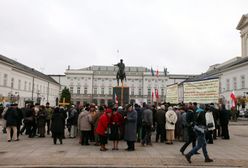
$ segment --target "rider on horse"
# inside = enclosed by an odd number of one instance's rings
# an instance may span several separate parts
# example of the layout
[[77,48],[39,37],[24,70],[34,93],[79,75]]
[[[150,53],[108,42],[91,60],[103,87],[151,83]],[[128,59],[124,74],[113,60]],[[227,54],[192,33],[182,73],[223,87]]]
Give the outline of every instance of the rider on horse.
[[120,63],[113,65],[116,66],[119,68],[116,76],[118,87],[119,85],[119,80],[120,78],[122,82],[124,78],[126,80],[125,68],[125,64],[124,64],[122,59],[121,58]]

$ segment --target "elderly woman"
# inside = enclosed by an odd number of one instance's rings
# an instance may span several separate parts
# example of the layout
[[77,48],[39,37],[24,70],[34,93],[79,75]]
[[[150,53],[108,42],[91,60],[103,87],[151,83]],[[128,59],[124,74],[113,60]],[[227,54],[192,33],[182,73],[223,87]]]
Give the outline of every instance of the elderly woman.
[[110,124],[110,128],[111,132],[110,130],[109,140],[113,141],[113,146],[112,150],[118,150],[118,145],[119,141],[121,138],[121,127],[123,123],[123,119],[122,115],[118,112],[116,108],[114,108],[113,111],[113,113],[111,117]]
[[104,146],[107,144],[107,140],[108,128],[110,121],[112,113],[112,110],[110,109],[106,109],[104,113],[99,119],[98,124],[96,129],[96,133],[99,135],[100,143],[101,146],[100,151],[105,151],[109,150]]
[[126,110],[127,108],[127,115],[124,117],[125,121],[125,131],[124,138],[127,142],[128,148],[125,150],[130,151],[134,151],[135,149],[136,134],[137,124],[137,112],[133,109],[132,105],[128,104],[130,105],[127,105]]
[[166,119],[166,125],[165,123],[166,131],[166,136],[167,140],[166,144],[173,144],[174,137],[175,125],[177,121],[177,114],[173,111],[172,107],[169,107],[168,110],[165,115]]

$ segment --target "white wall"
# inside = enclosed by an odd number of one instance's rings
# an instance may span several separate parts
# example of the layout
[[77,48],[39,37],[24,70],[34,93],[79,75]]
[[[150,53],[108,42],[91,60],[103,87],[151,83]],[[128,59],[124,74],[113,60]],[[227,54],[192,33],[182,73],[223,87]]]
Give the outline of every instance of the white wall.
[[[23,72],[11,67],[11,66],[1,63],[0,64],[0,97],[5,97],[5,99],[8,99],[10,94],[14,96],[19,96],[19,99],[17,103],[18,103],[20,107],[24,107],[24,101],[27,100],[32,100],[32,96],[34,101],[35,101],[37,100],[37,96],[41,97],[41,104],[44,105],[48,100],[53,107],[56,103],[55,99],[59,96],[59,85],[55,84],[54,84],[43,79],[40,79],[34,76],[34,90],[32,95],[33,79],[33,78],[30,74]],[[8,75],[7,81],[7,85],[5,87],[4,84],[4,74]],[[12,77],[14,80],[14,84],[12,88],[11,86],[11,81]],[[20,81],[20,86],[19,83],[19,79]],[[49,87],[49,91],[48,93],[48,89]],[[25,85],[26,82],[26,87]]]
[[[220,80],[221,88],[220,97],[223,98],[224,98],[228,108],[230,109],[232,101],[231,103],[230,93],[234,90],[236,96],[244,96],[244,92],[248,92],[248,65],[246,65],[246,66],[225,72],[221,75]],[[244,76],[245,78],[245,87],[243,88],[242,89],[241,76]],[[233,79],[235,76],[237,79],[237,89],[234,89],[234,86]],[[229,79],[230,81],[230,88],[231,89],[227,90],[227,84],[226,80]],[[246,96],[248,96],[247,94]]]

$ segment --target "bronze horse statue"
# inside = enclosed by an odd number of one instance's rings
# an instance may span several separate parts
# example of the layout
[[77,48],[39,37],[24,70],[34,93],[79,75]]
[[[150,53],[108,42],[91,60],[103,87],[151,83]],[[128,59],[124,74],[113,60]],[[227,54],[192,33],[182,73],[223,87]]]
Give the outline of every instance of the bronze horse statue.
[[119,87],[119,80],[121,80],[121,84],[125,78],[125,82],[126,80],[126,75],[124,71],[120,70],[117,72],[116,78],[117,80],[117,84]]
[[118,87],[119,85],[119,81],[120,79],[122,83],[125,78],[125,82],[126,80],[125,67],[125,63],[124,65],[122,58],[120,61],[120,63],[114,65],[115,67],[116,65],[119,69],[116,76],[117,82]]

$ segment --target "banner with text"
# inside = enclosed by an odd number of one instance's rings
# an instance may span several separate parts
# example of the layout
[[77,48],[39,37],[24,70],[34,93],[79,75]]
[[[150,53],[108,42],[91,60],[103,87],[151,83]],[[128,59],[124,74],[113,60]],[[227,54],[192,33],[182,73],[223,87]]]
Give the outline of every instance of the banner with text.
[[191,102],[204,103],[218,103],[219,97],[219,79],[210,79],[212,80],[207,80],[192,82],[186,82],[183,84],[184,90],[184,102],[187,103]]
[[167,86],[166,93],[166,102],[168,102],[174,104],[178,104],[178,84],[175,84]]

